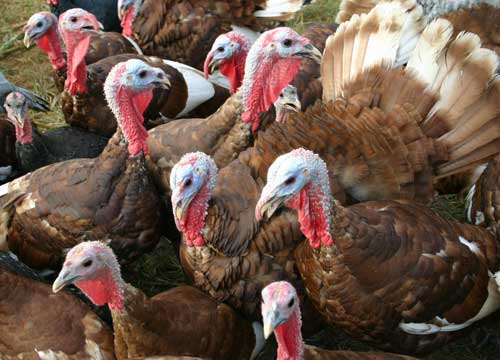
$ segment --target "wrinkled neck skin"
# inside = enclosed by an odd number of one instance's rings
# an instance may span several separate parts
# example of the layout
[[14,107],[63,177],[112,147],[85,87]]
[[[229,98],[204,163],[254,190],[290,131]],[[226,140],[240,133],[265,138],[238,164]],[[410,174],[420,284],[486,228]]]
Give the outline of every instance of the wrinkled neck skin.
[[317,177],[312,176],[312,180],[301,189],[299,193],[290,199],[286,204],[289,207],[297,210],[301,231],[309,241],[311,247],[317,249],[322,245],[329,246],[333,244],[333,239],[331,235],[332,200],[328,189],[324,189]]
[[108,303],[109,310],[123,310],[124,304],[124,296],[125,284],[122,279],[120,274],[108,268],[101,271],[95,279],[82,280],[76,281],[74,283],[94,304],[100,306]]
[[30,121],[27,117],[24,122],[24,126],[21,128],[16,121],[15,125],[16,137],[17,142],[21,143],[22,144],[28,144],[33,142],[32,126]]
[[205,240],[203,236],[203,229],[205,226],[205,221],[207,214],[208,204],[210,197],[210,193],[207,182],[205,182],[193,199],[183,216],[181,220],[176,220],[178,228],[183,232],[185,244],[189,247],[198,246],[205,246]]
[[285,123],[288,112],[284,109],[281,107],[276,107],[276,112],[275,121],[282,124]]
[[295,310],[287,321],[278,326],[275,330],[275,335],[278,345],[277,356],[277,360],[302,360],[304,351],[301,330],[301,317],[298,305]]
[[271,57],[263,53],[259,53],[257,58],[247,62],[245,68],[245,77],[241,87],[241,91],[244,107],[244,111],[241,117],[243,122],[250,122],[252,125],[252,131],[256,131],[259,125],[259,121],[258,117],[261,112],[267,111],[270,107],[277,99],[281,91],[295,76],[300,66],[301,59],[283,59],[275,55]]
[[61,42],[57,28],[55,24],[49,28],[44,36],[36,40],[38,47],[47,53],[48,57],[53,69],[57,70],[65,66],[66,62],[63,56],[61,46]]
[[224,61],[220,64],[219,68],[221,73],[228,78],[230,85],[230,91],[232,94],[236,92],[241,85],[244,77],[245,69],[245,63],[247,55],[247,52],[242,50],[230,59]]
[[122,33],[122,35],[130,37],[134,36],[133,35],[133,31],[132,27],[133,25],[133,21],[136,15],[136,12],[135,5],[131,5],[127,10],[121,21]]
[[65,37],[65,40],[67,48],[67,78],[65,82],[65,87],[71,96],[78,94],[86,94],[86,71],[85,56],[90,43],[90,38],[88,35],[80,33],[76,33]]
[[123,134],[128,143],[128,150],[130,155],[134,156],[142,152],[145,156],[148,152],[147,141],[148,134],[143,125],[144,119],[142,114],[148,105],[153,95],[152,91],[148,91],[141,93],[135,93],[129,89],[118,87],[114,92],[114,101],[110,105]]

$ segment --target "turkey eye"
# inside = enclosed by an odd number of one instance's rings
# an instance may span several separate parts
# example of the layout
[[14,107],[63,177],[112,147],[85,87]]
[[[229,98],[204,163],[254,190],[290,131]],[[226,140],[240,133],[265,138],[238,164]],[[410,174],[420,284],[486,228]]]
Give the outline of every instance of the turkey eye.
[[282,98],[284,97],[283,93],[280,93],[279,97],[280,95],[280,98]]
[[140,72],[139,75],[140,78],[145,78],[147,74],[147,72],[148,71],[144,70]]
[[92,264],[92,260],[88,259],[90,260],[86,260],[83,264],[84,267],[90,267]]
[[289,178],[285,181],[285,185],[290,185],[294,183],[295,181],[295,177],[291,177]]
[[294,298],[293,298],[289,301],[288,306],[290,309],[294,304]]
[[36,25],[36,27],[42,27],[43,23],[42,25],[42,22],[38,22]]
[[70,20],[71,22],[76,23],[77,22],[77,18],[75,17],[71,17]]
[[292,44],[292,40],[290,39],[285,39],[283,43],[284,46],[286,47],[290,47]]
[[186,186],[184,187],[189,187],[192,183],[192,181],[193,180],[190,179],[186,180],[186,181],[184,185]]
[[219,52],[223,52],[224,51],[224,47],[218,47],[217,50]]

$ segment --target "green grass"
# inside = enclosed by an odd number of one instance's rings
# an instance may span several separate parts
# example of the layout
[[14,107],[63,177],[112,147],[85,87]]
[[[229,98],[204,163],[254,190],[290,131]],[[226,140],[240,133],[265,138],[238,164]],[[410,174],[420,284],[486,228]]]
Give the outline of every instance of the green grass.
[[[64,124],[60,106],[60,98],[53,84],[52,70],[45,54],[37,48],[25,49],[22,43],[22,27],[31,14],[48,8],[44,0],[0,0],[0,68],[11,81],[17,85],[25,87],[38,93],[51,102],[53,111],[46,114],[33,113],[32,118],[39,127],[48,128]],[[168,239],[162,238],[155,251],[144,255],[133,263],[123,267],[125,280],[142,289],[150,296],[186,282],[178,260],[176,248]],[[487,360],[500,359],[500,315],[494,315],[478,326],[474,326],[460,339],[427,357],[428,360]],[[318,0],[312,5],[305,8],[289,25],[300,32],[312,22],[329,22],[334,20],[340,0]],[[313,344],[339,349],[350,349],[362,351],[372,350],[367,344],[355,341],[337,329],[327,329],[311,340]],[[463,220],[463,201],[456,195],[439,196],[432,205],[433,209],[445,217]],[[260,359],[269,359],[273,356],[266,355]],[[274,353],[272,348],[267,354]]]

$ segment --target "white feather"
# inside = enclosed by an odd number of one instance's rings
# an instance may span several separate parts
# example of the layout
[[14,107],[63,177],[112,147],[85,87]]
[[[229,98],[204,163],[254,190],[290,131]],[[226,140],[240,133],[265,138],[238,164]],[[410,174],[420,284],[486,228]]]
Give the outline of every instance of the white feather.
[[428,85],[432,84],[439,70],[438,60],[443,50],[452,36],[453,30],[452,24],[448,21],[444,19],[436,19],[426,27],[418,41],[417,45],[410,58],[408,61],[407,67],[412,68],[416,71],[420,79],[424,81]]
[[179,71],[183,76],[187,85],[188,91],[188,97],[185,108],[176,117],[181,117],[185,115],[214,96],[215,90],[213,83],[206,79],[204,77],[202,72],[194,68],[184,64],[169,60],[163,60],[165,64],[173,67]]
[[135,40],[127,36],[124,36],[129,43],[133,46],[137,53],[137,54],[142,55],[144,55],[142,50]]
[[303,0],[267,0],[265,9],[254,12],[255,17],[270,18],[277,18],[282,17],[290,19],[294,14],[301,9],[303,4]]
[[417,335],[428,335],[440,332],[451,332],[461,330],[484,318],[500,308],[500,293],[498,289],[498,285],[497,278],[499,278],[498,273],[494,275],[489,271],[488,296],[480,310],[475,316],[461,324],[449,323],[445,318],[436,317],[434,323],[400,323],[399,326],[404,332]]

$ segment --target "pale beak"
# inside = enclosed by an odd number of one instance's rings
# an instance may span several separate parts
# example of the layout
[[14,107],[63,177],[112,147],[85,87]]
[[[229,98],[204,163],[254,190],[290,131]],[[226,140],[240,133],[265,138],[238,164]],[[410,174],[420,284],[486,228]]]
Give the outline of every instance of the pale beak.
[[180,221],[183,217],[183,216],[189,205],[192,199],[193,198],[189,198],[187,199],[182,199],[176,204],[175,211],[175,215],[178,221],[179,220]]
[[267,198],[265,203],[258,202],[256,209],[256,220],[267,219],[271,218],[274,213],[288,200],[288,196],[279,196],[275,194],[276,190],[273,190],[273,194]]
[[171,83],[166,75],[162,75],[164,76],[161,78],[159,78],[153,82],[153,85],[158,88],[163,88],[161,89],[169,90],[171,87]]
[[273,333],[275,329],[279,324],[279,312],[275,310],[274,311],[270,311],[264,314],[263,319],[263,328],[264,338],[266,339]]
[[321,64],[322,58],[322,53],[315,47],[311,44],[309,43],[304,46],[301,51],[297,52],[295,55],[299,56],[303,58],[310,59],[318,63],[319,64]]
[[72,275],[71,270],[68,270],[63,268],[63,269],[58,276],[54,282],[52,286],[52,291],[55,293],[59,292],[62,289],[66,286],[72,283],[80,277]]
[[295,98],[296,99],[287,99],[287,100],[283,105],[284,108],[290,110],[294,112],[299,112],[301,109],[301,103],[299,99]]
[[14,110],[14,112],[10,118],[18,124],[20,128],[23,128],[24,126],[25,120],[24,113],[23,115],[24,109],[22,108],[18,108],[20,109]]
[[214,51],[211,50],[207,55],[207,56],[204,63],[204,75],[207,79],[209,75],[213,73],[219,68],[220,62],[219,60],[214,59]]
[[34,37],[31,33],[31,29],[29,29],[25,31],[24,35],[23,44],[24,44],[26,48],[28,48],[32,45],[34,40],[33,37]]

